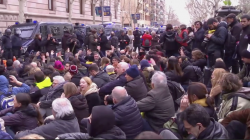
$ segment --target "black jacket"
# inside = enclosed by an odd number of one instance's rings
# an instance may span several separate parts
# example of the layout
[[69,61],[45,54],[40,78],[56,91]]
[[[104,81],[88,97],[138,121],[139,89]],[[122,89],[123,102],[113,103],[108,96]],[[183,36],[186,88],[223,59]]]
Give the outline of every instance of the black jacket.
[[36,52],[38,51],[42,51],[42,48],[46,42],[45,42],[40,39],[36,39],[38,38],[34,39],[34,43],[33,41],[30,51],[33,50]]
[[108,50],[107,46],[108,42],[107,35],[106,37],[105,33],[102,33],[99,37],[99,43],[102,51],[103,50]]
[[110,82],[110,80],[109,75],[105,72],[99,72],[97,75],[93,76],[92,80],[98,87],[99,88],[100,88],[109,82]]
[[133,33],[134,37],[134,42],[132,43],[136,44],[134,45],[141,44],[141,36],[140,38],[141,34],[139,30],[135,30]]
[[242,29],[242,32],[240,36],[239,51],[238,49],[240,55],[244,49],[245,50],[246,50],[248,46],[249,43],[250,45],[250,25]]
[[128,94],[136,100],[134,101],[138,101],[146,97],[147,95],[147,88],[142,77],[140,76],[139,76],[135,78],[131,81],[127,82],[126,86],[125,84],[125,89],[126,89]]
[[[70,50],[70,52],[73,52],[71,53],[76,54],[81,47],[79,40],[74,36],[72,37],[69,39],[68,38],[67,45]],[[76,41],[76,45],[75,43]]]
[[193,49],[196,48],[201,49],[199,50],[203,51],[206,49],[201,46],[201,45],[204,39],[205,35],[205,31],[202,27],[195,32],[194,33],[193,45]]
[[209,40],[209,41],[207,45],[207,53],[210,54],[214,53],[216,51],[222,51],[224,49],[224,45],[227,37],[228,32],[227,30],[224,26],[220,24],[220,26],[219,24],[216,30]]
[[234,36],[236,40],[236,42],[240,40],[240,35],[242,30],[242,26],[239,22],[235,20],[234,22],[229,25],[231,27],[230,31],[233,37]]
[[116,49],[118,46],[118,42],[119,44],[118,37],[114,35],[113,36],[111,35],[110,39],[109,39],[111,43],[111,45],[115,47]]
[[11,38],[12,48],[19,48],[19,50],[22,46],[22,40],[20,36],[18,35],[13,35]]
[[80,81],[83,76],[82,75],[79,71],[77,74],[72,76],[71,80],[72,84],[73,82],[77,87],[80,86]]
[[69,33],[64,33],[64,36],[62,38],[62,50],[63,48],[65,52],[66,51],[68,47],[67,41],[71,38],[71,34]]
[[182,76],[178,75],[174,70],[168,70],[170,71],[166,71],[166,73],[165,73],[167,77],[167,79],[178,83],[181,83],[182,79],[181,81]]
[[4,35],[2,37],[2,46],[3,48],[1,49],[11,49],[12,47],[12,45],[10,36]]
[[46,38],[43,40],[45,44],[45,48],[46,52],[49,52],[49,54],[51,50],[52,50],[56,51],[57,47],[56,49],[57,44],[58,46],[59,44],[55,38],[55,42],[52,41],[54,40],[47,40],[47,38]]
[[187,61],[183,61],[181,65],[181,66],[183,73],[182,81],[182,85],[189,85],[190,80],[192,82],[198,82],[199,80],[197,75],[194,69],[192,64],[188,61],[186,60]]
[[209,125],[203,132],[202,131],[199,135],[197,139],[229,139],[229,136],[227,131],[223,125],[222,125],[218,122],[217,122],[213,119],[212,118]]
[[176,40],[176,32],[172,31],[168,31],[164,32],[161,36],[160,43],[163,43],[163,49],[167,51],[178,51],[179,47],[179,45]]
[[130,96],[128,96],[122,101],[117,104],[115,104],[112,108],[114,112],[116,120],[116,126],[118,126],[126,135],[127,139],[132,139],[134,138],[142,132],[143,128],[143,121],[140,112],[134,99]]
[[204,57],[204,59],[200,59],[193,61],[191,61],[191,62],[193,66],[198,66],[203,72],[204,67],[207,65],[207,61]]
[[[120,36],[119,37],[118,39],[120,43],[120,48],[124,49],[122,48],[124,48],[128,45],[130,41],[129,37],[125,34]],[[125,40],[125,41],[124,42],[124,40]]]

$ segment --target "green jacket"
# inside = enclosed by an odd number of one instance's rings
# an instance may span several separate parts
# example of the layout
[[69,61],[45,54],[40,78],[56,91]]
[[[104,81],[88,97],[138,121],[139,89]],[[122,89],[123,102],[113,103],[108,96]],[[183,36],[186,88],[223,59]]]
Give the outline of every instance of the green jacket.
[[237,74],[240,79],[244,82],[250,82],[250,69],[248,69],[248,64],[244,64],[244,65],[241,71]]

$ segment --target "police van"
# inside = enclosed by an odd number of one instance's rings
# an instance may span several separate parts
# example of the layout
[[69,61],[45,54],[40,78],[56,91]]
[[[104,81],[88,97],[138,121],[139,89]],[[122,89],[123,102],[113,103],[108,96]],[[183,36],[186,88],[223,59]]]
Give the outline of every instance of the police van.
[[104,30],[105,30],[105,33],[108,39],[110,38],[112,30],[118,38],[119,35],[120,37],[120,31],[122,30],[122,26],[123,25],[114,23],[110,23],[107,25],[106,26]]
[[64,34],[64,31],[68,30],[71,34],[73,31],[73,26],[71,23],[61,22],[44,22],[32,21],[32,19],[26,19],[26,23],[22,23],[16,22],[15,25],[10,26],[7,28],[11,29],[12,33],[13,34],[14,34],[14,30],[15,28],[19,28],[21,30],[21,34],[20,36],[22,39],[22,53],[25,53],[32,42],[33,41],[36,34],[41,34],[42,40],[45,38],[47,38],[48,33],[51,33],[55,39],[59,42],[60,45],[56,47],[61,48],[61,43],[60,43]]

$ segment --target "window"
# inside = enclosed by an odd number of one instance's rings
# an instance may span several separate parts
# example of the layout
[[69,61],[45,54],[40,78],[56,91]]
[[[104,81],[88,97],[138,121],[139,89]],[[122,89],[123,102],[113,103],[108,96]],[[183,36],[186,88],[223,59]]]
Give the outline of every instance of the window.
[[53,0],[48,0],[48,8],[49,10],[53,10]]
[[70,0],[66,0],[66,12],[70,13],[69,12],[69,8]]

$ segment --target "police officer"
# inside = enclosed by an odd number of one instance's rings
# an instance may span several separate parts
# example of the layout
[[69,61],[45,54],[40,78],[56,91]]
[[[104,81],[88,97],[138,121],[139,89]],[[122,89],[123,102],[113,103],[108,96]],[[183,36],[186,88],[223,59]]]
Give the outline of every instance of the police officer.
[[15,58],[20,58],[21,53],[22,41],[21,36],[20,38],[21,32],[22,31],[18,28],[15,28],[14,30],[14,34],[11,38],[12,46],[13,56],[17,57]]
[[5,33],[2,38],[2,45],[4,53],[3,56],[6,60],[8,59],[12,59],[13,57],[12,49],[12,45],[10,35],[11,35],[11,31],[10,29],[6,29],[5,32]]

